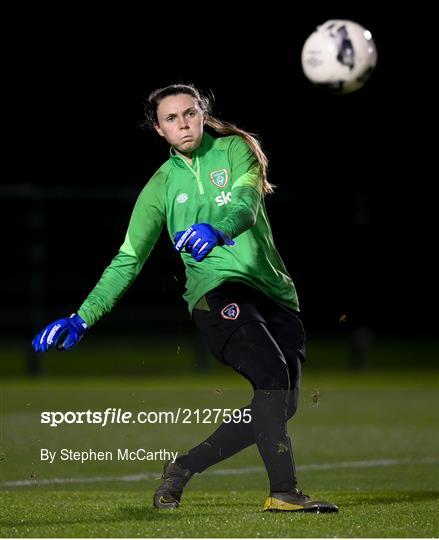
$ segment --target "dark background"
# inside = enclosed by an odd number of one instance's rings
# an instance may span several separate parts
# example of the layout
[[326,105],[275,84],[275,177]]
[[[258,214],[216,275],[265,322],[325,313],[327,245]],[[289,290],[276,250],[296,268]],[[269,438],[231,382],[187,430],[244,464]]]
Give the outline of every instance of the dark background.
[[[7,13],[4,18],[1,100],[2,157],[1,161],[2,297],[0,317],[5,339],[21,339],[24,348],[40,326],[76,310],[122,243],[133,203],[146,181],[167,158],[168,148],[158,136],[141,130],[145,97],[156,87],[175,82],[191,82],[216,94],[215,115],[260,135],[270,161],[270,180],[279,187],[266,201],[277,246],[297,286],[305,323],[311,335],[347,336],[364,327],[374,335],[399,339],[433,337],[436,332],[431,265],[427,261],[435,246],[429,242],[428,216],[435,204],[429,190],[427,126],[429,112],[428,84],[422,71],[422,34],[411,11],[400,9],[385,13],[375,4],[347,5],[258,8],[236,4],[165,6],[146,11],[114,8],[91,12],[88,8]],[[184,289],[184,270],[164,233],[137,281],[113,312],[96,327],[96,335],[104,339],[109,335],[150,337],[160,332],[192,331],[191,321],[181,296]],[[330,18],[344,18],[357,21],[371,31],[378,50],[378,66],[364,89],[349,95],[333,96],[313,87],[301,73],[300,54],[303,42],[315,26]]]

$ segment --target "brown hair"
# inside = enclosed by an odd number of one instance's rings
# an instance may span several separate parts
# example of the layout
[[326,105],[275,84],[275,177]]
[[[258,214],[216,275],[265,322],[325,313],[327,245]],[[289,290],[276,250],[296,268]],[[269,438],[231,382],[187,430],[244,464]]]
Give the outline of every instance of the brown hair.
[[237,135],[244,139],[254,154],[258,162],[261,176],[263,181],[263,191],[264,195],[268,194],[273,192],[275,186],[269,182],[267,178],[268,160],[256,136],[242,129],[231,123],[220,120],[211,115],[211,99],[202,93],[194,86],[190,84],[174,84],[166,87],[157,89],[150,94],[145,105],[145,109],[146,119],[143,126],[153,128],[158,123],[157,112],[158,106],[163,99],[171,95],[184,94],[190,95],[196,99],[205,116],[207,125],[217,133],[221,135]]

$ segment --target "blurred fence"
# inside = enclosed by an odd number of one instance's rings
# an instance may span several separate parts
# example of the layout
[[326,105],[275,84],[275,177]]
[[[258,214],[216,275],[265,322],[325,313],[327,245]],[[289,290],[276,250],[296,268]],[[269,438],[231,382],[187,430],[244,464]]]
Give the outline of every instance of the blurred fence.
[[[95,188],[57,188],[20,184],[0,187],[1,210],[0,216],[3,241],[2,274],[2,300],[0,310],[0,322],[4,343],[16,339],[21,340],[24,335],[28,338],[51,320],[68,315],[78,308],[122,244],[132,208],[139,191],[135,189]],[[129,302],[121,301],[117,309],[106,317],[105,334],[110,335],[117,330],[118,335],[151,336],[167,329],[171,335],[191,324],[184,301],[177,301],[183,290],[182,269],[178,267],[176,256],[168,249],[156,249],[151,257],[155,262],[146,267],[130,292]],[[40,371],[39,359],[29,352],[29,369],[34,372]],[[167,238],[160,238],[159,243],[165,243]]]
[[[2,246],[2,300],[0,306],[0,323],[3,345],[10,342],[21,343],[28,355],[28,370],[36,374],[41,370],[40,358],[30,353],[30,338],[49,321],[69,315],[78,308],[122,244],[132,208],[142,185],[118,189],[108,186],[47,187],[23,182],[0,186]],[[364,367],[366,354],[377,332],[404,334],[405,314],[398,307],[399,287],[388,288],[387,271],[396,285],[397,276],[389,265],[376,268],[376,263],[390,247],[382,225],[387,218],[387,200],[372,195],[319,192],[294,194],[286,190],[266,200],[277,246],[298,288],[302,307],[302,314],[309,338],[324,333],[347,344],[350,350],[348,364],[353,367]],[[139,277],[115,309],[94,329],[95,343],[102,341],[109,343],[116,338],[173,343],[189,342],[192,353],[190,362],[202,369],[207,365],[183,298],[185,277],[183,265],[170,246],[169,238],[163,233]],[[376,309],[378,298],[381,309]]]
[[[0,187],[1,212],[0,221],[3,234],[3,286],[0,320],[2,329],[9,336],[38,328],[53,317],[61,317],[78,308],[122,244],[133,205],[141,188],[87,187],[46,187],[24,183]],[[309,303],[308,316],[312,326],[318,326],[319,319],[334,318],[346,303],[343,294],[348,294],[352,272],[347,261],[355,258],[355,249],[358,244],[365,261],[354,261],[365,265],[367,261],[367,232],[360,233],[368,224],[368,216],[363,199],[339,194],[314,194],[293,197],[287,192],[267,202],[277,246],[299,289],[300,297]],[[183,265],[171,248],[166,234],[162,234],[141,274],[129,291],[129,301],[123,300],[108,317],[106,328],[110,334],[116,324],[119,332],[134,333],[172,329],[173,324],[189,322],[186,306],[181,298],[185,280]],[[306,292],[306,282],[312,282],[311,295]],[[355,299],[358,306],[361,299],[358,294]],[[326,314],[334,304],[334,313]],[[335,294],[340,306],[335,305]],[[319,302],[314,309],[315,297]]]

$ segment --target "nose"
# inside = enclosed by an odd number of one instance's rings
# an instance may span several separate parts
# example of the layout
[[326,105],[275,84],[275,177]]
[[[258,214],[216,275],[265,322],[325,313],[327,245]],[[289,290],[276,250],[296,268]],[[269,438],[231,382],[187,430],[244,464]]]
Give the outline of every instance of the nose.
[[178,126],[180,130],[184,130],[188,128],[188,124],[187,119],[185,116],[182,116],[178,118]]

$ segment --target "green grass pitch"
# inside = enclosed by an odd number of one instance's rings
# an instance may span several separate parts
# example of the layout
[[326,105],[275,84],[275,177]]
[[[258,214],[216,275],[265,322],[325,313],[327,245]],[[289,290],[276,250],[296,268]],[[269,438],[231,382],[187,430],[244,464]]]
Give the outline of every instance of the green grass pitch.
[[113,449],[120,447],[177,450],[183,452],[214,430],[213,424],[107,426],[65,425],[52,429],[39,423],[40,410],[101,410],[107,407],[121,407],[127,410],[169,410],[178,407],[232,407],[244,405],[251,394],[248,386],[232,375],[111,379],[53,379],[34,382],[14,378],[1,384],[0,469],[0,537],[437,537],[439,533],[438,515],[439,481],[439,400],[437,376],[434,371],[395,374],[383,372],[318,374],[304,372],[299,412],[289,423],[301,490],[316,497],[339,504],[340,513],[331,515],[263,513],[261,509],[268,492],[267,478],[256,448],[250,448],[194,478],[185,492],[181,507],[175,511],[158,511],[152,508],[152,496],[163,466],[161,461],[65,463],[57,461],[51,465],[39,459],[40,448]]

